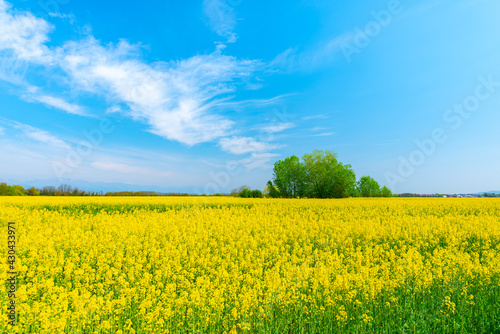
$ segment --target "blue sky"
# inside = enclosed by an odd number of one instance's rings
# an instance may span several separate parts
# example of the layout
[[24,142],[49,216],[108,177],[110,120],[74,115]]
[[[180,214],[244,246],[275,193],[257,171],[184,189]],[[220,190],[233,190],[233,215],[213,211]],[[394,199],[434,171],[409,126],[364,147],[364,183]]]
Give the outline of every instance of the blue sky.
[[440,1],[282,1],[210,0],[185,2],[171,1],[125,1],[119,2],[60,0],[26,0],[10,2],[0,0],[0,180],[23,184],[32,180],[83,180],[91,182],[114,182],[199,192],[227,192],[243,183],[261,190],[272,176],[273,162],[293,154],[300,156],[317,148],[337,151],[340,161],[351,164],[357,176],[369,175],[396,192],[455,193],[500,190],[500,111],[500,38],[499,3],[492,0]]

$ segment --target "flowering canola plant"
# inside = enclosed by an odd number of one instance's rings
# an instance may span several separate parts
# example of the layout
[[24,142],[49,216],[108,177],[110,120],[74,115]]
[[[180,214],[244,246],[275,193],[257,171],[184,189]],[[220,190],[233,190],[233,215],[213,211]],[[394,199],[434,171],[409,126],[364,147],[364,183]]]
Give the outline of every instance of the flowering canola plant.
[[[5,237],[8,222],[15,222],[17,237],[16,263],[17,275],[16,308],[18,320],[14,326],[9,324],[7,314],[9,299],[4,291],[0,294],[1,312],[0,333],[378,333],[425,332],[456,333],[491,333],[500,330],[500,201],[496,199],[379,198],[330,200],[308,199],[251,199],[211,197],[1,197],[0,202],[0,223]],[[7,264],[3,260],[0,274],[4,283],[8,276]],[[7,242],[3,254],[7,259]]]

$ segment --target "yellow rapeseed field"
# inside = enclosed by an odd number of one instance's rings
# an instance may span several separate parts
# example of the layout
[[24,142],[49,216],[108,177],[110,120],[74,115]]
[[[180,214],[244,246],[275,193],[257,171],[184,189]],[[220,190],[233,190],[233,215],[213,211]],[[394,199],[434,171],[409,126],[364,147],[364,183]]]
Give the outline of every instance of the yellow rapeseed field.
[[18,321],[15,326],[9,325],[7,287],[1,294],[2,316],[0,332],[9,333],[404,333],[500,333],[500,199],[409,198],[320,200],[312,199],[295,200],[200,197],[105,198],[101,197],[2,197],[0,201],[0,220],[3,235],[1,276],[4,281],[9,277],[7,240],[8,222],[15,222],[17,284],[15,296]]

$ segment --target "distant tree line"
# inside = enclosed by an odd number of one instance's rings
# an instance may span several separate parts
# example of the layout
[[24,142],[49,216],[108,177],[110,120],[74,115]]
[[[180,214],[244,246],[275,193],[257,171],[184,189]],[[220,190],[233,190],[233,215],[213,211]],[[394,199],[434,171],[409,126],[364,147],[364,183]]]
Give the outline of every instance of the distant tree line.
[[107,196],[160,196],[159,193],[151,191],[121,191],[119,192],[108,192],[104,195]]
[[29,187],[25,189],[23,186],[17,185],[13,185],[11,186],[5,183],[0,183],[0,196],[94,196],[103,195],[103,192],[90,192],[74,188],[66,184],[62,185],[58,187],[50,186],[46,186],[42,188]]
[[268,182],[263,194],[269,197],[292,198],[335,198],[358,197],[391,197],[392,193],[386,186],[382,187],[372,178],[368,176],[363,176],[357,182],[355,174],[350,165],[341,163],[338,159],[337,154],[332,151],[316,150],[309,154],[304,154],[301,161],[297,156],[293,155],[283,160],[279,160],[274,164],[273,175],[273,179]]
[[203,195],[185,193],[171,192],[165,193],[150,191],[130,191],[108,192],[105,193],[102,191],[97,192],[81,190],[66,184],[60,185],[59,187],[49,186],[45,186],[41,188],[30,187],[25,189],[22,185],[9,185],[5,183],[0,183],[0,196],[229,196],[232,194],[225,194],[217,193],[212,195],[202,194]]
[[244,185],[232,190],[231,195],[235,197],[248,198],[263,198],[264,196],[262,191],[257,189],[253,190],[249,187],[245,185]]

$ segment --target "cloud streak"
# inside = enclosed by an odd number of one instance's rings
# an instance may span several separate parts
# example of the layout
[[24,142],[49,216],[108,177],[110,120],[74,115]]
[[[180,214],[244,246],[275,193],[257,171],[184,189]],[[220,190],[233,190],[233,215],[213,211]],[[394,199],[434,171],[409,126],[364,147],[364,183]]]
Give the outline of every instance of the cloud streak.
[[356,36],[353,32],[348,32],[323,41],[311,47],[306,48],[300,47],[289,48],[276,56],[269,66],[280,69],[285,72],[289,73],[294,72],[310,71],[315,70],[331,63],[335,60],[343,57],[342,50],[342,46],[349,42],[353,38]]
[[120,173],[131,174],[146,174],[144,175],[154,174],[160,176],[170,176],[173,174],[169,172],[159,172],[155,170],[148,168],[133,166],[121,163],[110,162],[104,161],[96,161],[92,163],[91,162],[91,166],[96,169],[104,171],[111,171]]
[[286,130],[295,126],[294,123],[289,122],[285,123],[281,122],[277,122],[277,123],[262,127],[262,131],[266,132],[267,133],[277,133]]
[[237,155],[248,153],[261,153],[269,151],[277,148],[279,146],[264,142],[260,142],[250,137],[241,137],[235,136],[230,138],[223,138],[219,141],[219,145],[221,149],[227,152]]
[[17,122],[11,122],[12,127],[16,129],[20,130],[24,133],[25,137],[38,142],[48,145],[52,147],[59,148],[69,149],[70,147],[66,142],[49,133],[46,131],[33,127],[29,125]]
[[83,110],[83,108],[75,104],[72,104],[65,101],[59,98],[47,95],[41,95],[39,96],[34,96],[33,98],[37,101],[47,105],[48,106],[56,108],[67,112],[68,113],[76,115],[85,116],[86,114]]
[[208,19],[208,24],[210,28],[220,36],[226,38],[226,43],[233,43],[237,41],[237,36],[234,31],[237,22],[234,7],[229,4],[226,0],[204,0],[203,4],[203,8],[204,12]]

